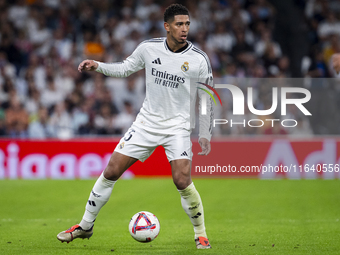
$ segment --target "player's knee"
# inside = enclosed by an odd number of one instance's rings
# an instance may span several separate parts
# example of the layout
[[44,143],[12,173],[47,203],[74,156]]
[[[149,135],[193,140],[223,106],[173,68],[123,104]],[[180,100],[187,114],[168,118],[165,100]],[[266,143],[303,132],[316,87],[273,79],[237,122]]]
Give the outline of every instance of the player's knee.
[[175,185],[178,190],[182,190],[189,186],[192,181],[191,182],[190,174],[189,176],[187,175],[182,174],[178,174],[173,176],[173,181]]
[[117,165],[111,160],[110,160],[107,166],[104,171],[104,177],[109,180],[115,181],[118,180],[121,175],[121,174]]

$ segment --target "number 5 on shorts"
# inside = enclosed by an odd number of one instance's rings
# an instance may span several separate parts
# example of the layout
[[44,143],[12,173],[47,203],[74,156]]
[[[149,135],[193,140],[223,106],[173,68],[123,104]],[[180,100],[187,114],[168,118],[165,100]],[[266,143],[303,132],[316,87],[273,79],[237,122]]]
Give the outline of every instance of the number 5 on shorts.
[[135,131],[134,129],[131,129],[125,134],[124,139],[125,141],[129,141],[130,140],[132,136]]

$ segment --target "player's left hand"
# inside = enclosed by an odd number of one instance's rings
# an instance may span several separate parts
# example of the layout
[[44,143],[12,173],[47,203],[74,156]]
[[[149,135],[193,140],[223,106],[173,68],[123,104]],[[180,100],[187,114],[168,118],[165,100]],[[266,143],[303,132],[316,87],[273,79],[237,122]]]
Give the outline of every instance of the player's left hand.
[[200,146],[202,150],[202,151],[197,154],[199,155],[208,155],[210,153],[211,149],[210,141],[205,138],[200,138],[199,141]]

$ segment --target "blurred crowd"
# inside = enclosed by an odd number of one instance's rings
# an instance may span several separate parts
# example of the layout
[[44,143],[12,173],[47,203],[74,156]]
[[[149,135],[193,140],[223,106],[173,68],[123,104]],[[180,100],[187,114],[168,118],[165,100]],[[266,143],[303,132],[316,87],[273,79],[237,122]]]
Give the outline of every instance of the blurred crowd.
[[[123,79],[110,77],[94,72],[79,73],[76,68],[83,59],[93,59],[105,62],[120,62],[130,55],[141,41],[166,35],[163,26],[163,13],[166,7],[177,1],[135,0],[116,1],[112,0],[14,0],[10,1],[0,0],[0,136],[15,138],[55,138],[66,139],[81,135],[112,135],[124,133],[134,120],[142,104],[145,94],[144,70]],[[268,0],[192,0],[180,2],[189,8],[191,23],[189,40],[208,54],[213,68],[215,80],[224,83],[237,79],[248,78],[279,78],[291,77],[290,59],[282,50],[281,46],[273,37],[276,16],[278,11]],[[309,52],[301,62],[301,76],[318,77],[334,77],[329,64],[332,53],[340,52],[340,25],[339,20],[340,0],[300,0],[301,4],[297,6],[304,17],[308,32]],[[313,131],[308,121],[299,115],[299,111],[292,109],[289,114],[299,120],[299,127],[291,131],[278,127],[256,131],[265,134],[288,134],[289,132],[312,135]],[[258,109],[267,109],[268,94],[272,87],[254,86],[257,91],[254,106]],[[222,127],[217,133],[235,135],[255,133],[249,129],[229,128]],[[225,97],[224,108],[218,113],[221,118],[228,118],[232,103]]]

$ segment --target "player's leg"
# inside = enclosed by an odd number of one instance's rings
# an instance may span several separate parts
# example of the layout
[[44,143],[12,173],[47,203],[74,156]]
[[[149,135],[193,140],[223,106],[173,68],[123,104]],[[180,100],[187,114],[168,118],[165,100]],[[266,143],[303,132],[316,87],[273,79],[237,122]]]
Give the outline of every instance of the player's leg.
[[181,203],[184,210],[189,217],[192,223],[194,228],[196,245],[198,249],[204,249],[211,248],[206,234],[204,220],[204,213],[202,201],[199,194],[194,185],[191,179],[191,160],[187,159],[179,159],[170,161],[172,173],[173,180],[181,196]]
[[88,238],[92,236],[93,232],[93,223],[102,207],[106,204],[110,197],[115,183],[124,172],[128,168],[137,161],[137,159],[122,154],[118,152],[114,151],[112,155],[106,168],[97,180],[90,194],[82,221],[78,224],[65,231],[62,232],[57,235],[58,240],[63,241],[69,242],[76,238]]
[[138,160],[143,161],[149,157],[158,144],[157,145],[158,138],[151,135],[148,132],[133,125],[121,139],[112,155],[106,168],[95,184],[90,194],[84,215],[82,221],[69,229],[58,234],[57,238],[61,241],[65,241],[69,242],[76,238],[89,238],[93,232],[93,223],[101,209],[109,199],[115,183],[124,172],[127,169]]
[[92,228],[94,220],[95,220],[100,210],[106,203],[110,197],[115,183],[124,172],[132,165],[137,161],[137,159],[124,155],[116,151],[114,151],[110,158],[109,162],[107,166],[101,175],[97,180],[90,194],[84,215],[83,219],[79,225],[85,230]]

